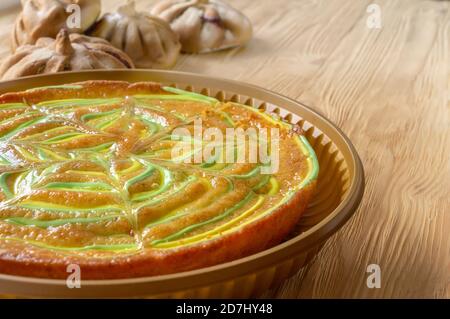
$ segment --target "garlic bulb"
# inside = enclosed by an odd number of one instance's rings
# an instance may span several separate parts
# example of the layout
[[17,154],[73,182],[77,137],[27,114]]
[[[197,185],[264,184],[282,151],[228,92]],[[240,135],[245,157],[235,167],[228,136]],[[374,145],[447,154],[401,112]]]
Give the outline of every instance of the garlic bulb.
[[[34,44],[40,37],[50,37],[55,38],[59,31],[64,28],[72,32],[82,33],[92,25],[96,20],[101,10],[101,5],[100,0],[22,0],[22,11],[16,19],[12,34],[11,45],[13,52],[19,46],[25,44]],[[79,14],[79,22],[77,19]],[[79,27],[77,26],[78,21]]]
[[92,28],[89,32],[90,35],[103,38],[109,41],[116,47],[127,53],[133,60],[136,66],[142,68],[166,68],[175,64],[179,54],[181,46],[179,42],[178,37],[171,29],[168,23],[158,18],[142,12],[137,12],[135,8],[134,1],[129,1],[124,5],[119,7],[116,13],[106,13]]
[[69,34],[67,30],[63,29],[58,34],[56,39],[46,37],[40,39],[33,45],[29,44],[18,47],[15,53],[4,60],[0,67],[0,75],[3,80],[32,75],[74,70],[101,69],[113,69],[134,68],[132,60],[125,53],[114,47],[105,40],[78,34]]
[[227,4],[218,0],[162,0],[152,8],[151,13],[169,22],[172,28],[180,37],[183,52],[194,53],[199,53],[219,50],[246,44],[251,39],[252,33],[252,27],[248,18],[238,11]]

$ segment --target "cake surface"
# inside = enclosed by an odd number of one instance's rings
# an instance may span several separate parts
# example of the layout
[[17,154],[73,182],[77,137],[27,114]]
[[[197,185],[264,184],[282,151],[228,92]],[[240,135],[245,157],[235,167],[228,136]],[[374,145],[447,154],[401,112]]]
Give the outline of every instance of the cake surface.
[[[65,85],[39,88],[0,95],[0,273],[46,278],[68,278],[67,265],[80,265],[82,279],[100,279],[127,278],[175,273],[218,264],[250,255],[278,244],[292,231],[311,198],[318,172],[318,164],[313,150],[298,128],[251,107],[232,102],[221,102],[213,98],[148,82],[90,81]],[[206,148],[215,146],[215,139],[203,140],[209,128],[225,134],[229,128],[247,130],[251,128],[277,130],[277,169],[269,174],[264,171],[270,165],[259,152],[251,161],[250,151],[228,141],[214,152],[206,152]],[[235,160],[243,148],[247,161]],[[201,140],[195,133],[200,122]],[[223,160],[228,154],[230,148],[232,161]],[[275,142],[265,140],[270,147]],[[193,134],[180,135],[179,131]]]

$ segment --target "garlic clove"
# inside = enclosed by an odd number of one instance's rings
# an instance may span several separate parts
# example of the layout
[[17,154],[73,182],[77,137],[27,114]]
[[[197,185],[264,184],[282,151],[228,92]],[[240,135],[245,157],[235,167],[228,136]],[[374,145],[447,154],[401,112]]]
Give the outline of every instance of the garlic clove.
[[171,25],[174,31],[179,35],[182,46],[182,50],[186,52],[195,52],[199,51],[201,47],[200,42],[200,34],[202,27],[202,23],[201,19],[202,15],[202,11],[194,7],[189,7],[179,18],[174,21]]
[[225,46],[236,46],[236,43],[245,43],[249,42],[252,37],[253,32],[252,27],[250,20],[246,19],[242,19],[241,15],[238,11],[229,10],[222,6],[217,7],[219,14],[222,18],[222,23],[224,24],[224,28],[230,32],[234,36],[227,39]]
[[179,17],[185,11],[189,8],[197,4],[197,0],[192,0],[188,1],[181,2],[175,1],[162,1],[156,4],[152,9],[151,13],[160,16],[163,20],[167,21],[171,21]]

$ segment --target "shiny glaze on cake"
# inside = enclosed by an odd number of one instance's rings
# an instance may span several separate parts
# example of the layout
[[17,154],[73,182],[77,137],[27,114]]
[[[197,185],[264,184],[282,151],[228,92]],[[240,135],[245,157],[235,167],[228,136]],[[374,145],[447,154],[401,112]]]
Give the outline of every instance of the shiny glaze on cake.
[[[79,263],[84,279],[124,278],[172,273],[213,265],[249,255],[277,244],[293,229],[311,197],[318,171],[318,164],[313,150],[299,129],[251,107],[231,102],[220,102],[214,98],[146,82],[131,84],[124,82],[91,81],[59,86],[37,88],[23,92],[4,94],[0,99],[0,273],[51,278],[67,278],[67,264]],[[192,128],[195,119],[201,119],[204,127],[231,128],[265,127],[280,129],[280,166],[278,172],[271,175],[261,174],[261,163],[228,164],[224,163],[184,163],[171,158],[171,150],[179,143],[189,143],[193,141],[173,140],[172,131],[178,127]]]

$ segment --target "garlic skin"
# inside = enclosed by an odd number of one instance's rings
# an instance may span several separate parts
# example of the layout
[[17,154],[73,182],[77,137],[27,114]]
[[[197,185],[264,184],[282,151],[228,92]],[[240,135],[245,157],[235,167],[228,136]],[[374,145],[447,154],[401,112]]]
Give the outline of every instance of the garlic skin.
[[151,13],[158,16],[169,23],[174,31],[179,35],[182,46],[182,51],[188,53],[202,53],[220,50],[244,45],[252,38],[252,26],[250,20],[244,15],[224,2],[217,0],[162,0],[151,9]]
[[22,0],[22,10],[15,22],[11,37],[11,48],[13,52],[21,45],[26,44],[34,44],[40,37],[50,37],[55,38],[58,33],[61,29],[68,29],[67,20],[74,12],[66,12],[67,5],[75,4],[79,6],[81,15],[80,24],[80,28],[70,29],[69,32],[81,33],[88,29],[96,20],[101,11],[101,0]]
[[136,11],[134,1],[129,1],[118,9],[116,13],[106,13],[88,32],[90,35],[103,38],[107,40],[117,48],[122,50],[128,54],[133,60],[136,66],[140,68],[168,68],[175,64],[180,52],[181,46],[179,42],[177,34],[171,29],[168,23],[157,17],[141,12]]
[[15,53],[10,56],[3,61],[0,67],[0,77],[4,80],[12,79],[24,76],[43,74],[75,70],[104,69],[122,69],[135,67],[132,60],[123,52],[114,47],[105,40],[74,33],[70,35],[67,30],[62,29],[55,39],[47,37],[41,38],[34,44],[28,44],[18,47]]

